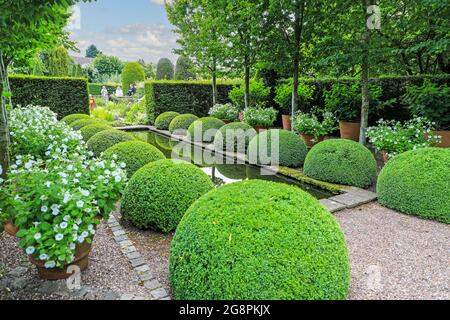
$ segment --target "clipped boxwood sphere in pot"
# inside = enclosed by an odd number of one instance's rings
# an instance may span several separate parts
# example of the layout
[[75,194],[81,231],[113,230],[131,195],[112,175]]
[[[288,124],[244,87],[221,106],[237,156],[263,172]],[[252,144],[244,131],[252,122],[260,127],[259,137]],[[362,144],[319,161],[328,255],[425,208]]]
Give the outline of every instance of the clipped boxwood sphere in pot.
[[225,150],[229,152],[240,152],[246,154],[248,146],[250,142],[257,134],[255,129],[249,125],[245,123],[238,122],[234,122],[225,125],[220,128],[216,134],[214,141],[215,146],[216,150]]
[[94,123],[96,124],[91,124],[86,126],[82,128],[81,129],[80,131],[84,141],[87,141],[96,134],[100,132],[105,130],[109,130],[114,129],[109,125],[101,123]]
[[128,178],[131,178],[135,172],[147,164],[154,161],[160,160],[165,158],[164,154],[155,147],[147,143],[138,140],[134,141],[121,142],[115,145],[106,150],[103,155],[106,158],[112,159],[115,154],[117,156],[116,161],[118,163],[124,162],[126,165],[126,169]]
[[74,122],[80,120],[90,119],[91,118],[89,115],[85,114],[72,114],[67,116],[60,120],[63,122],[64,122],[69,125]]
[[92,138],[88,140],[87,145],[90,150],[98,157],[105,151],[116,144],[123,142],[135,140],[131,135],[125,132],[114,129],[110,130],[105,130],[95,134]]
[[[248,149],[248,158],[251,163],[262,165],[272,165],[277,164],[288,167],[299,167],[304,163],[307,152],[307,148],[303,140],[297,135],[291,131],[276,129],[272,129],[261,133],[251,140]],[[272,143],[278,143],[278,149],[276,146],[272,147]]]
[[211,117],[204,117],[194,122],[189,126],[188,131],[189,136],[191,141],[204,142],[213,142],[215,136],[218,130],[226,124],[223,121],[219,119]]
[[137,227],[143,229],[152,228],[166,232],[170,232],[176,228],[187,209],[200,197],[209,191],[214,187],[210,178],[200,169],[194,165],[183,161],[166,159],[153,162],[145,166],[136,172],[130,180],[122,199],[122,212],[123,216]]
[[169,126],[169,130],[172,134],[185,135],[187,134],[187,130],[192,123],[199,119],[198,117],[192,114],[184,114],[176,117],[172,120]]
[[344,237],[336,220],[316,199],[300,189],[284,184],[258,180],[233,183],[222,187],[203,196],[189,208],[179,225],[171,245],[170,268],[170,278],[174,299],[186,300],[298,300],[345,299],[348,292],[350,279],[348,254]]
[[180,115],[179,113],[175,112],[165,112],[158,116],[155,121],[155,126],[157,129],[164,130],[168,130],[169,128],[169,126],[173,119]]
[[450,224],[450,149],[430,148],[425,148],[412,151],[406,152],[395,157],[388,162],[379,175],[377,186],[378,199],[381,204],[404,213],[418,216],[422,218],[434,220]]
[[73,122],[69,125],[73,130],[78,131],[85,127],[86,126],[93,124],[97,124],[100,123],[97,119],[91,118],[87,119],[83,119],[79,120]]
[[307,176],[318,180],[363,188],[370,186],[376,181],[377,171],[377,166],[376,161],[371,151],[364,146],[354,141],[343,139],[331,139],[320,143],[314,146],[307,155],[304,167],[304,172]]

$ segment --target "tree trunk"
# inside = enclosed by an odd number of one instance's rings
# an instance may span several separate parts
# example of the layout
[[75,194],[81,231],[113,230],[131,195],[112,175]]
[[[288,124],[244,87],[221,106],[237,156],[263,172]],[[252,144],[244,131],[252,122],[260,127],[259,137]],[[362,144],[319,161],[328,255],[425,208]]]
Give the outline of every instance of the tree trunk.
[[[9,167],[10,161],[9,151],[10,143],[6,112],[6,99],[2,96],[3,90],[3,78],[2,76],[2,81],[0,81],[0,162],[1,168],[0,173],[1,171],[0,177],[6,181],[6,175]],[[7,77],[7,69],[3,67],[3,63],[1,72],[4,77]]]
[[361,124],[360,137],[359,141],[361,144],[365,144],[367,139],[366,135],[366,131],[368,126],[368,122],[370,103],[369,73],[370,69],[369,62],[369,54],[371,38],[371,32],[367,25],[367,7],[372,4],[372,0],[362,0],[364,13],[364,24],[365,26],[363,38],[362,65],[362,73],[361,82],[362,94],[361,117]]
[[218,103],[217,92],[217,72],[216,63],[214,59],[214,65],[212,69],[212,84],[213,106],[217,104]]
[[245,108],[251,107],[250,106],[250,73],[249,58],[246,56],[244,60],[244,71],[245,75],[244,84],[244,104]]
[[294,29],[293,66],[293,77],[292,100],[292,123],[294,120],[294,116],[297,111],[299,107],[299,97],[298,93],[299,81],[299,74],[300,52],[300,47],[301,37],[303,25],[303,19],[305,6],[304,1],[297,1],[296,4],[297,6],[295,11],[294,24]]

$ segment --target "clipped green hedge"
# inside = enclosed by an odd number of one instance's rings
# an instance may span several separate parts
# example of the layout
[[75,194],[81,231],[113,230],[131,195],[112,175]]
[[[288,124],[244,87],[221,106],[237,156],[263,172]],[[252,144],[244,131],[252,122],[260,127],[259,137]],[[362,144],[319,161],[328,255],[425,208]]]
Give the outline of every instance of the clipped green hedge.
[[282,184],[258,180],[234,183],[224,186],[203,196],[190,207],[181,221],[171,244],[170,267],[170,280],[174,298],[180,300],[330,300],[345,299],[348,293],[350,278],[349,262],[345,239],[337,221],[315,198],[298,188]]
[[250,142],[257,134],[256,130],[248,124],[239,122],[234,122],[225,125],[220,128],[216,134],[214,139],[215,149],[220,151],[220,149],[225,150],[229,152],[240,152],[246,154],[248,146]]
[[364,146],[356,142],[343,139],[330,139],[322,142],[314,146],[307,155],[304,167],[304,173],[309,177],[322,181],[365,188],[376,182],[377,174],[377,166],[376,161],[371,151]]
[[[274,165],[278,161],[278,165],[289,167],[299,167],[304,163],[308,150],[303,140],[293,132],[279,129],[272,129],[261,133],[251,140],[248,149],[248,153],[247,153],[250,163],[261,165]],[[272,151],[272,141],[278,144],[278,148],[274,147]],[[278,151],[278,159],[276,159],[276,154]],[[276,153],[272,153],[273,150]]]
[[204,117],[197,120],[190,125],[188,129],[188,134],[191,141],[206,142],[213,142],[215,135],[219,129],[225,125],[223,121],[219,119],[211,117]]
[[383,169],[378,178],[377,189],[378,199],[381,204],[404,213],[409,214],[450,224],[450,149],[429,148],[425,148],[403,153],[390,160]]
[[54,112],[58,115],[59,120],[69,115],[78,113],[85,114],[89,114],[89,105],[88,84],[87,79],[83,78],[55,77],[42,77],[18,75],[11,75],[9,79],[13,96],[13,101],[14,105],[19,105],[26,106],[31,104],[49,107]]
[[113,155],[117,156],[116,161],[119,163],[124,162],[126,165],[126,169],[128,178],[131,178],[135,172],[147,164],[154,161],[160,160],[165,158],[164,154],[155,147],[147,143],[140,141],[131,141],[119,143],[109,148],[105,151],[103,157],[111,159],[115,156]]
[[190,125],[194,122],[199,119],[196,115],[190,114],[183,114],[174,118],[171,122],[169,126],[169,130],[172,134],[185,135],[187,134],[187,131]]
[[[145,83],[145,96],[149,119],[153,123],[157,116],[168,111],[174,111],[183,114],[191,113],[201,117],[206,117],[210,108],[212,107],[212,84],[208,81],[149,81]],[[229,102],[228,93],[233,89],[234,82],[219,82],[217,86],[217,93],[218,99],[217,103],[225,103]]]
[[172,122],[173,119],[180,115],[180,114],[176,112],[168,111],[158,116],[155,121],[155,126],[157,129],[164,130],[168,130],[171,122]]
[[105,130],[98,133],[88,140],[87,143],[88,148],[98,157],[104,152],[111,147],[119,143],[124,142],[135,140],[134,137],[127,133],[114,129],[110,130]]
[[67,116],[62,119],[61,120],[61,121],[67,123],[65,124],[69,125],[74,122],[80,120],[84,120],[92,118],[89,115],[85,114],[73,114]]
[[97,95],[97,96],[101,95],[101,91],[103,86],[105,86],[107,90],[109,95],[114,95],[118,86],[118,85],[105,84],[97,83],[90,83],[88,84],[89,90],[89,94],[93,95]]
[[101,123],[98,119],[92,118],[88,118],[90,119],[83,119],[72,122],[69,126],[74,130],[77,131],[82,129],[83,127],[94,124],[98,124]]
[[201,196],[209,191],[214,187],[212,182],[208,176],[200,169],[194,165],[183,161],[167,160],[153,162],[138,170],[130,180],[128,185],[124,193],[121,206],[123,217],[140,229],[154,228],[165,232],[169,232],[175,229],[186,211],[191,205],[195,201]]
[[80,131],[84,141],[88,142],[87,141],[96,134],[102,131],[114,129],[110,125],[102,123],[93,123],[95,124],[90,124],[81,128]]

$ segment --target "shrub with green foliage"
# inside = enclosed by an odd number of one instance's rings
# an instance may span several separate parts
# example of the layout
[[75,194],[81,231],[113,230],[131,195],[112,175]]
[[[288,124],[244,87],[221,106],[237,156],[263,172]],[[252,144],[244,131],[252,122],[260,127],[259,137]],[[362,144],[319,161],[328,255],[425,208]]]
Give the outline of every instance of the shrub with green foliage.
[[404,213],[409,214],[450,224],[450,149],[428,148],[425,148],[403,153],[392,159],[388,162],[379,175],[377,186],[378,199],[381,204]]
[[116,155],[116,162],[120,163],[124,162],[126,165],[126,169],[128,178],[131,178],[135,172],[147,164],[158,160],[165,159],[164,154],[155,147],[147,143],[140,141],[129,141],[125,142],[119,143],[109,148],[104,152],[103,157],[108,159],[112,159]]
[[[300,167],[304,162],[308,151],[304,141],[296,134],[290,131],[276,129],[272,129],[261,133],[251,140],[248,149],[248,158],[251,163],[262,165],[274,165],[278,164],[282,166],[291,167]],[[278,144],[278,148],[273,145],[273,143]]]
[[[281,108],[285,114],[289,114],[292,109],[292,103],[293,81],[294,80],[290,79],[282,83],[276,88],[276,95],[274,100]],[[314,86],[302,83],[300,83],[298,88],[299,104],[299,109],[302,110],[307,109],[308,103],[312,100],[314,92]]]
[[194,122],[199,119],[198,117],[192,114],[183,114],[174,118],[171,122],[169,126],[169,130],[172,134],[185,135],[187,134],[187,131],[190,125]]
[[88,142],[87,141],[96,134],[102,131],[114,129],[109,125],[101,123],[94,123],[96,124],[91,124],[83,127],[80,131],[84,141]]
[[[264,83],[261,81],[251,81],[249,90],[250,92],[249,103],[250,103],[249,107],[262,106],[266,104],[268,100],[270,93],[270,88],[265,87]],[[237,106],[240,111],[244,110],[245,106],[245,99],[244,86],[245,85],[241,84],[234,87],[229,93],[229,98],[233,104],[233,105]]]
[[91,118],[89,115],[85,114],[73,114],[67,116],[62,119],[61,120],[61,121],[67,123],[65,124],[69,125],[74,122],[80,120],[90,119]]
[[18,75],[14,75],[9,77],[12,92],[14,93],[14,104],[23,106],[32,105],[37,105],[49,107],[54,112],[58,115],[59,120],[69,115],[78,113],[85,114],[89,114],[89,100],[87,79],[83,78],[63,77],[42,77]]
[[158,62],[157,64],[156,77],[157,80],[172,80],[174,77],[174,66],[172,62],[167,58],[161,58]]
[[121,120],[117,120],[112,122],[111,121],[110,125],[115,128],[121,127],[125,127],[133,125],[131,123]]
[[298,188],[282,184],[258,180],[240,182],[224,186],[203,196],[189,208],[179,225],[171,245],[170,266],[170,280],[174,298],[180,300],[329,300],[346,299],[350,282],[350,273],[349,262],[345,239],[337,221],[315,198]]
[[220,128],[216,134],[214,139],[215,149],[218,150],[226,150],[230,152],[235,152],[246,153],[248,146],[250,142],[257,134],[256,130],[248,124],[239,122],[235,122],[224,125]]
[[84,127],[89,125],[101,123],[98,119],[92,118],[88,118],[90,119],[83,119],[72,122],[69,126],[74,130],[76,131],[80,130]]
[[371,151],[364,146],[356,142],[344,139],[330,139],[322,142],[314,146],[308,154],[304,166],[304,173],[311,178],[328,182],[359,187],[364,188],[369,186],[376,182],[377,172],[377,166],[376,161]]
[[204,117],[197,120],[190,125],[188,129],[188,134],[191,140],[191,141],[206,142],[213,142],[215,136],[218,130],[226,124],[223,121],[219,119],[211,117]]
[[169,232],[175,229],[186,211],[196,200],[204,194],[213,189],[213,184],[209,177],[200,169],[194,165],[183,161],[167,160],[161,160],[151,163],[138,170],[130,180],[128,185],[124,193],[121,206],[123,217],[131,222],[137,227],[142,229],[153,228],[165,232]]
[[105,151],[111,147],[119,143],[124,142],[135,140],[133,136],[125,132],[114,129],[110,130],[105,130],[98,133],[88,140],[87,144],[89,149],[98,157]]
[[137,82],[141,82],[145,80],[145,72],[142,66],[142,65],[137,62],[128,62],[130,63],[126,63],[122,71],[122,86],[124,93],[129,90],[128,89],[131,84],[136,84]]
[[118,85],[107,84],[95,83],[90,83],[88,84],[89,90],[89,94],[99,96],[101,95],[101,91],[103,87],[104,86],[105,86],[107,90],[109,95],[111,95],[115,94],[116,90]]
[[[150,122],[153,123],[156,117],[161,114],[168,111],[174,111],[183,114],[194,114],[200,117],[208,116],[208,113],[213,103],[212,98],[212,87],[210,81],[149,81],[145,83],[145,99]],[[228,93],[232,88],[233,82],[218,82],[217,89],[217,94],[218,98],[217,103],[225,103],[229,102]]]
[[180,113],[168,111],[170,112],[166,112],[158,116],[155,121],[155,126],[157,129],[164,130],[168,130],[171,122],[172,122],[173,119],[180,115]]

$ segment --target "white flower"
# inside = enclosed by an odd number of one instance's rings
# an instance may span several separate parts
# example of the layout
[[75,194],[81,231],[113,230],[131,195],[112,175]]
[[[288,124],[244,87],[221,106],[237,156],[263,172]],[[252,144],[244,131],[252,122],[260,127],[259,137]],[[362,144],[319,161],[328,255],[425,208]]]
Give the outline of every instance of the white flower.
[[88,197],[90,194],[91,193],[87,190],[85,190],[81,189],[80,191],[83,196]]
[[86,231],[84,231],[81,235],[81,237],[85,238],[89,236],[89,233]]
[[89,225],[88,228],[89,232],[90,231],[94,229],[93,225]]
[[50,257],[46,254],[42,254],[39,256],[39,260],[44,261],[48,260],[49,258]]
[[85,240],[85,238],[81,236],[78,238],[78,241],[81,245]]
[[57,241],[61,241],[64,237],[64,235],[62,234],[58,234],[55,236],[55,240]]
[[76,204],[78,208],[83,208],[84,205],[84,201],[81,200],[76,203]]
[[120,176],[116,176],[115,178],[115,182],[118,183],[122,181],[122,178]]
[[68,215],[64,216],[63,220],[66,222],[68,222],[70,218],[70,217],[71,216]]
[[26,248],[26,252],[28,255],[32,255],[35,251],[35,248],[30,246],[31,247]]
[[70,245],[70,249],[73,250],[75,250],[76,246],[76,244],[75,243],[71,243]]
[[42,236],[41,233],[37,233],[34,235],[34,239],[37,240],[41,239]]
[[46,262],[44,266],[46,267],[44,268],[50,269],[55,268],[56,264],[56,262],[54,261],[50,261]]
[[68,227],[68,223],[67,222],[63,222],[60,224],[60,228],[62,229],[66,229]]
[[48,188],[51,186],[51,182],[49,181],[47,181],[47,183],[46,181],[44,185]]
[[74,230],[78,230],[79,228],[80,227],[76,224],[74,224],[73,227]]

